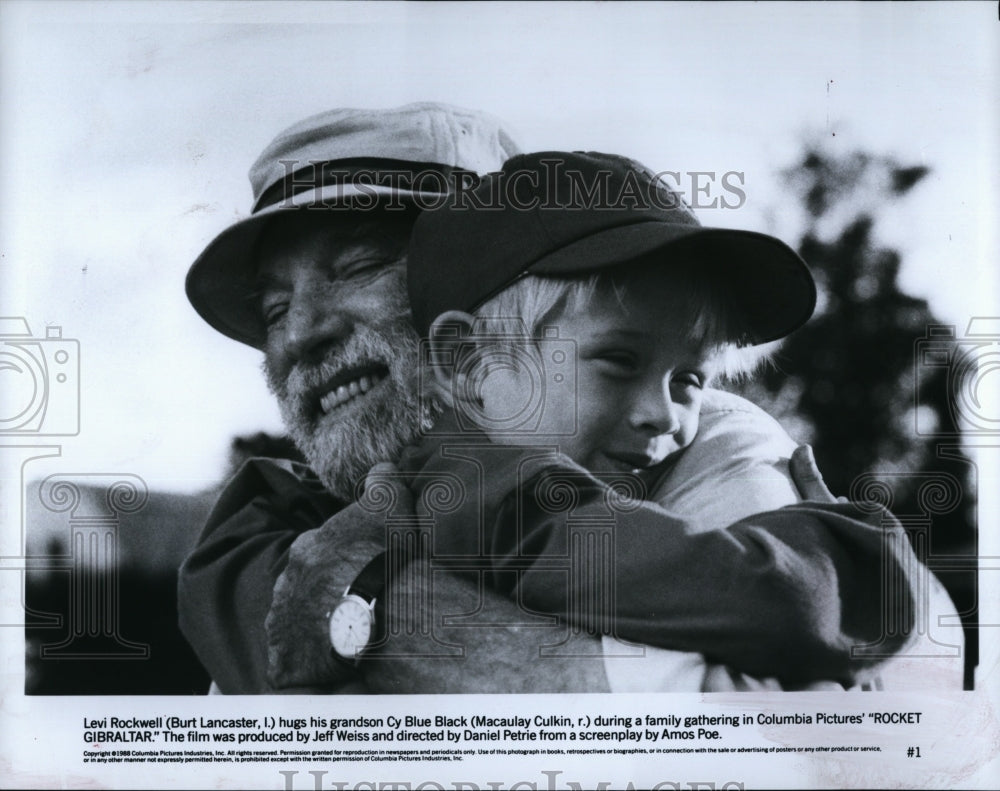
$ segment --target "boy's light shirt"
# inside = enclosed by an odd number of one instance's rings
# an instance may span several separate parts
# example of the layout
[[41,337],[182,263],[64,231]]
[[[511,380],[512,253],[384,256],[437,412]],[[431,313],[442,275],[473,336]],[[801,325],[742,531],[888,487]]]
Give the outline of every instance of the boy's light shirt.
[[[709,388],[704,392],[698,433],[693,443],[680,454],[676,463],[655,485],[649,499],[687,520],[699,531],[719,530],[756,513],[775,510],[802,501],[790,475],[789,460],[796,445],[776,420],[742,397]],[[753,679],[705,661],[702,655],[646,646],[644,657],[624,656],[614,637],[603,637],[605,670],[612,692],[680,692],[721,691],[741,688],[782,689],[775,679]],[[882,689],[962,689],[962,657],[947,660],[893,659],[880,674]],[[939,616],[957,616],[953,605],[939,582],[929,573],[931,632],[936,632]],[[951,644],[961,639],[961,629],[950,628],[940,634],[943,641]],[[809,689],[843,689],[839,684],[818,682]],[[636,672],[636,662],[642,662],[641,674]]]

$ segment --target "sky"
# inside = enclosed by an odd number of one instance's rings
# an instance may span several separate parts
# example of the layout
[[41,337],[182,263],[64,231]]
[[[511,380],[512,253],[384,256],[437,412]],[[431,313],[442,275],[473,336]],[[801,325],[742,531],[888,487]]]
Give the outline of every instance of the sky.
[[309,115],[339,106],[384,107],[429,99],[483,109],[510,121],[524,150],[585,149],[625,153],[659,170],[743,172],[748,200],[738,209],[700,211],[703,223],[772,232],[793,243],[800,220],[775,174],[794,161],[805,139],[824,142],[833,153],[864,149],[931,168],[931,174],[904,203],[885,214],[877,235],[903,252],[902,285],[962,331],[972,316],[996,315],[1000,172],[997,9],[993,3],[929,4],[557,3],[553,4],[147,3],[28,2],[3,0],[0,17],[0,316],[25,318],[36,338],[54,326],[79,343],[80,433],[47,441],[61,445],[61,457],[32,462],[32,477],[59,472],[127,472],[141,476],[151,488],[193,492],[217,481],[233,434],[281,428],[260,374],[259,353],[221,336],[199,320],[182,293],[185,270],[215,234],[249,211],[248,167],[275,133]]

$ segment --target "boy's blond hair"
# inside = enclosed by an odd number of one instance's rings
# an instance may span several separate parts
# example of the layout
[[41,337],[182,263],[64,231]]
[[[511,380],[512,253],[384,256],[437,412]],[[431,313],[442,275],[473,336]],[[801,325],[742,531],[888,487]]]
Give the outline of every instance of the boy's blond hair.
[[666,266],[660,264],[640,264],[603,271],[587,276],[565,278],[533,275],[526,275],[491,298],[474,310],[474,316],[489,320],[490,329],[501,339],[513,340],[526,331],[529,338],[537,339],[545,326],[558,327],[558,318],[585,309],[599,289],[610,288],[624,311],[628,310],[630,284],[634,284],[637,274],[657,268],[656,275],[672,283],[675,297],[665,307],[665,318],[685,330],[685,340],[701,349],[708,349],[719,376],[727,381],[738,381],[754,374],[769,357],[777,344],[749,345],[745,339],[745,333],[723,295],[712,284],[707,274],[696,265],[679,262]]

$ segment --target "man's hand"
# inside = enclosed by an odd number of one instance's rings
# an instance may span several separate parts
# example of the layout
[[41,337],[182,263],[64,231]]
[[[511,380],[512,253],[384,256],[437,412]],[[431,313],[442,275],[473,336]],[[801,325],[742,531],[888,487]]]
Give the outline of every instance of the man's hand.
[[[429,568],[390,583],[396,594],[386,592],[386,600],[428,602],[433,591],[432,613],[437,613],[435,638],[456,646],[464,646],[460,657],[427,659],[419,632],[407,618],[430,618],[426,612],[418,615],[405,606],[387,612],[393,658],[384,657],[385,647],[360,663],[367,690],[386,693],[607,691],[608,686],[597,638],[582,636],[577,641],[590,644],[576,656],[539,658],[539,646],[558,641],[564,627],[555,626],[549,630],[515,625],[525,614],[508,598],[446,573],[435,577],[432,587]],[[304,533],[292,544],[286,569],[277,582],[267,624],[269,651],[269,681],[278,689],[321,686],[332,692],[360,692],[360,677],[330,656],[327,616],[367,562],[386,547],[385,511],[378,508],[390,504],[395,516],[414,510],[413,499],[393,464],[379,464],[368,474],[365,497],[328,520],[322,527]],[[466,614],[477,611],[487,621],[478,629],[444,626],[439,619],[442,614]]]
[[847,498],[835,497],[827,487],[817,466],[811,446],[807,445],[799,445],[793,453],[790,462],[790,469],[792,477],[801,497],[805,500],[830,503],[843,502],[848,502]]
[[[277,689],[339,683],[351,674],[347,667],[331,657],[328,630],[328,616],[366,563],[386,548],[385,514],[354,503],[331,518],[319,528],[302,533],[291,546],[287,566],[275,584],[271,608],[265,623],[268,640],[268,674],[270,683]],[[376,475],[380,485],[391,485],[398,510],[412,509],[412,497],[396,476],[393,464],[379,464],[369,474],[369,481]]]

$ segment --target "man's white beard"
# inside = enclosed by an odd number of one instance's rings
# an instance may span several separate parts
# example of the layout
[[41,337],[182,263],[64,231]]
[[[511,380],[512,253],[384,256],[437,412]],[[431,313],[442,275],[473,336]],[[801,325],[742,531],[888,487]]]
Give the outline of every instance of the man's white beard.
[[[355,500],[357,486],[374,464],[385,461],[396,462],[403,448],[418,438],[422,425],[422,411],[417,377],[419,338],[407,319],[395,318],[382,324],[360,328],[340,346],[332,349],[321,362],[297,362],[285,381],[278,381],[265,363],[265,370],[269,386],[277,397],[281,414],[288,432],[322,482],[332,494],[345,501]],[[340,370],[372,363],[386,366],[389,374],[370,391],[345,407],[343,416],[326,417],[319,411],[315,389]]]

